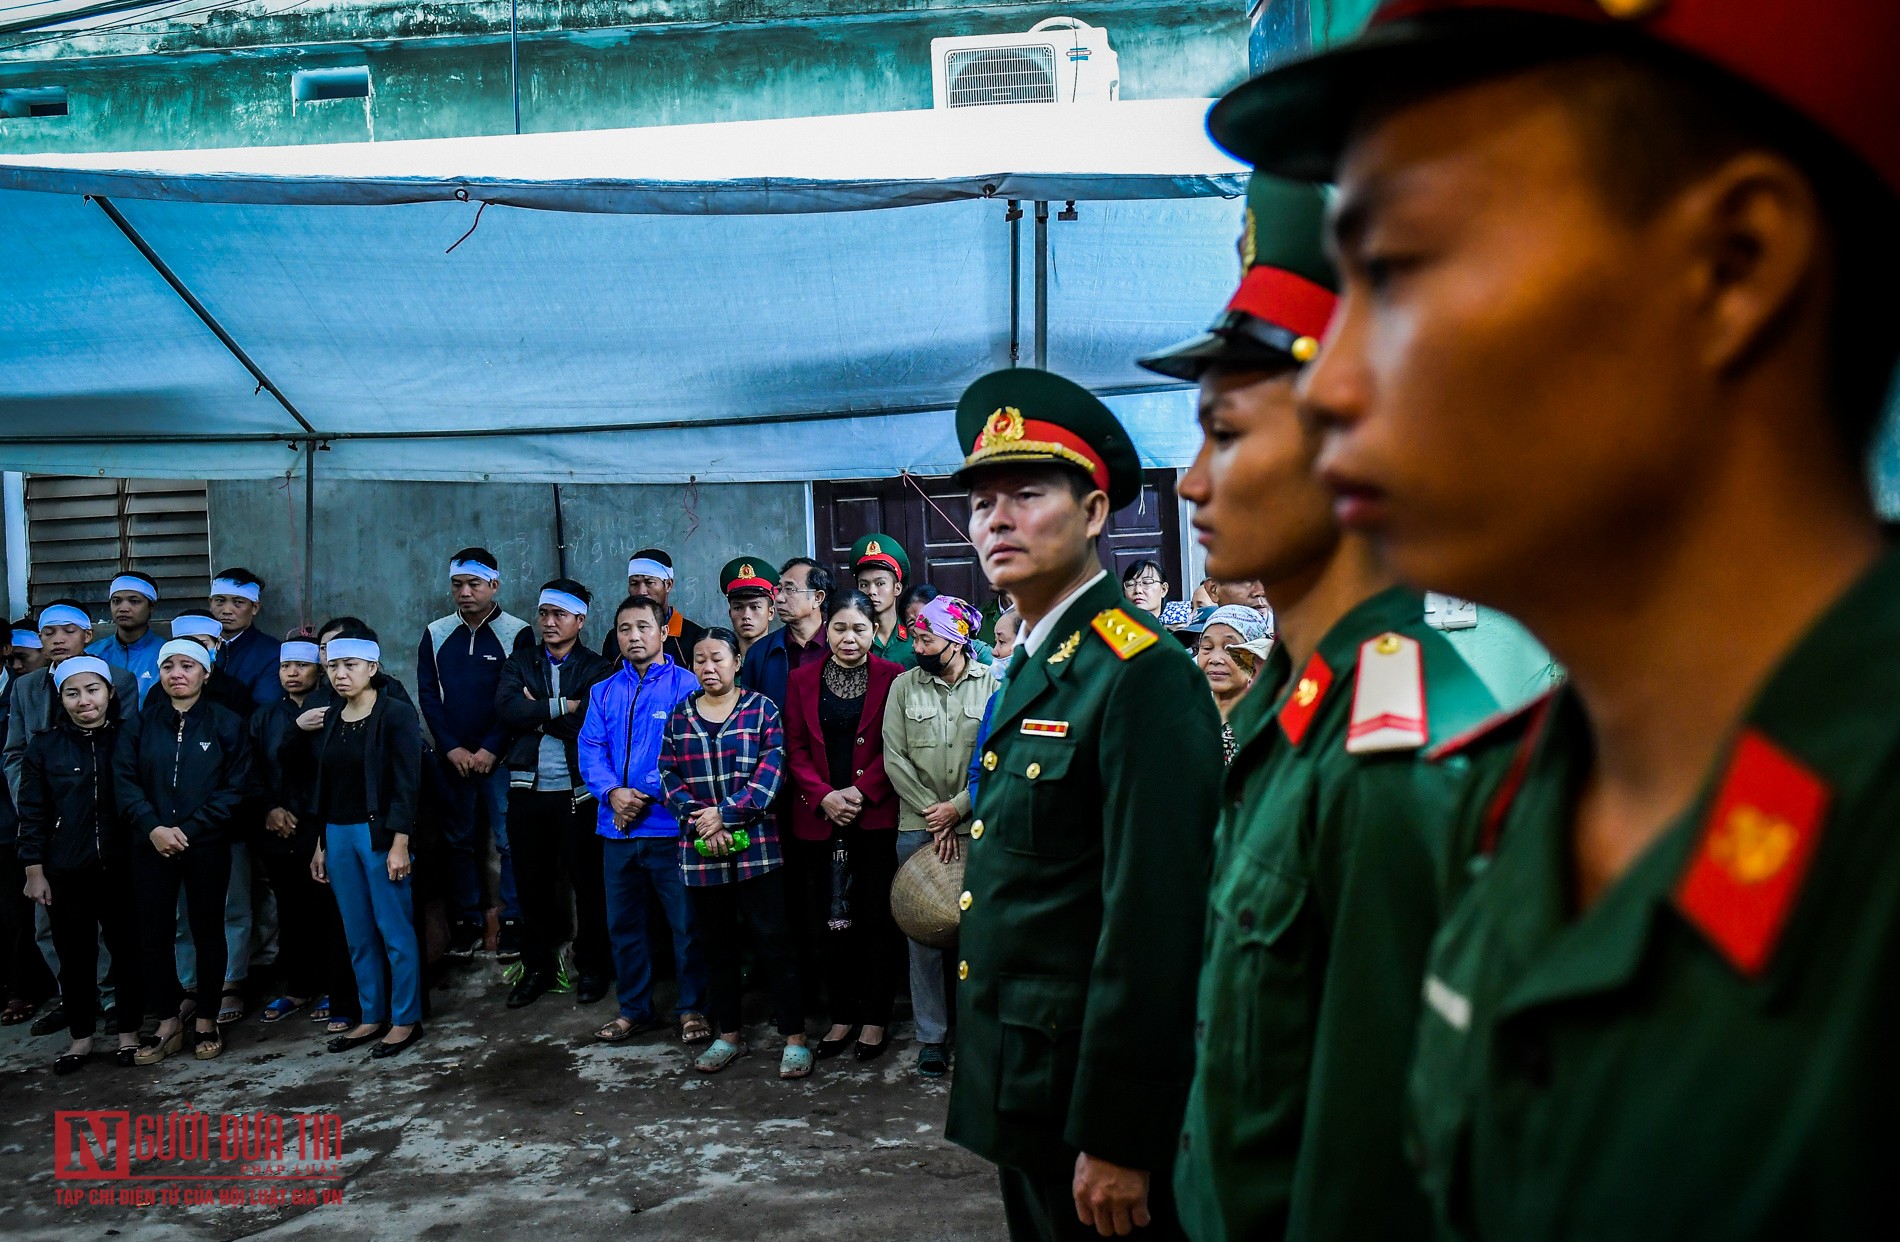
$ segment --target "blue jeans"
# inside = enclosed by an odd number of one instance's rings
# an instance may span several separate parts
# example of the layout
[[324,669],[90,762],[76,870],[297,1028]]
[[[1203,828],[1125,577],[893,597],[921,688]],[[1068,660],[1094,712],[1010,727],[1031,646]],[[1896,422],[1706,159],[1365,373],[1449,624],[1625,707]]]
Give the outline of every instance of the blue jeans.
[[[373,848],[368,824],[326,825],[324,862],[342,918],[360,1004],[360,1021],[365,1024],[412,1025],[421,1019],[421,958],[413,924],[412,876],[391,882],[387,870],[388,851]],[[389,968],[390,987],[384,987],[384,964]]]
[[671,930],[680,992],[675,1013],[704,1012],[707,979],[703,958],[694,930],[675,837],[669,836],[625,839],[603,838],[604,876],[608,927],[615,970],[620,1017],[637,1023],[653,1017],[651,956],[647,933],[650,901],[659,901]]
[[502,919],[520,918],[506,825],[510,774],[504,764],[485,776],[460,777],[443,761],[446,813],[443,826],[449,857],[449,911],[452,921],[481,922],[486,918],[482,884],[486,855],[481,846],[480,820],[484,818],[494,841],[500,867],[498,896]]
[[[916,1041],[925,1044],[943,1044],[948,1036],[948,1008],[941,950],[929,948],[907,939],[909,962],[909,982]],[[900,865],[919,849],[933,847],[934,835],[927,830],[900,831],[897,840],[897,857]]]

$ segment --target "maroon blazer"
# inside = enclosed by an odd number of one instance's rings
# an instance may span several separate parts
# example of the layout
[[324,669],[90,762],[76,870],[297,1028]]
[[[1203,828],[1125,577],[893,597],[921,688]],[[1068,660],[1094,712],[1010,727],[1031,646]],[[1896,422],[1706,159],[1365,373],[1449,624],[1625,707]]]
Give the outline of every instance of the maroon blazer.
[[[819,812],[822,799],[833,790],[826,743],[819,717],[820,681],[826,660],[816,660],[790,672],[784,714],[792,831],[799,840],[822,841],[831,836],[832,824]],[[882,722],[890,686],[904,669],[898,664],[873,655],[869,657],[868,685],[853,753],[854,784],[866,801],[854,826],[864,829],[896,829],[900,805],[885,770]]]

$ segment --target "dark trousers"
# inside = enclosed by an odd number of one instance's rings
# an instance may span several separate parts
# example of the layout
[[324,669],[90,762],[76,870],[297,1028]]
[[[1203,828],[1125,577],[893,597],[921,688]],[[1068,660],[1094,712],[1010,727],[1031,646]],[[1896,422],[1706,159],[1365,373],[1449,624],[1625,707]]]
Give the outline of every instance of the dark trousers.
[[[1013,1242],[1101,1242],[1096,1228],[1079,1220],[1073,1197],[1073,1171],[1032,1172],[999,1165],[1001,1189],[1009,1235]],[[1171,1242],[1186,1238],[1178,1222],[1172,1191],[1172,1167],[1153,1172],[1149,1190],[1150,1224],[1128,1235],[1139,1242]]]
[[788,816],[781,824],[780,838],[785,854],[785,903],[787,931],[802,992],[802,1013],[818,1017],[828,1012],[823,997],[824,973],[820,965],[819,949],[829,904],[829,845],[825,842],[809,842],[792,837]]
[[[583,977],[604,980],[614,975],[607,924],[601,840],[596,831],[596,809],[592,801],[576,806],[569,792],[511,788],[508,803],[508,834],[522,919],[523,959],[525,970],[551,974],[557,969],[559,946],[572,937],[574,969]],[[572,890],[573,914],[570,919],[567,891]]]
[[671,836],[603,840],[603,873],[620,1016],[634,1023],[653,1018],[653,974],[648,923],[654,905],[661,908],[671,929],[679,989],[675,1013],[704,1012],[704,967],[678,858],[679,842]]
[[21,999],[37,1003],[54,993],[56,984],[37,946],[33,904],[24,895],[24,867],[19,863],[15,844],[0,845],[0,994],[0,999]]
[[48,910],[54,947],[60,964],[61,986],[68,1026],[74,1040],[94,1035],[98,1006],[97,972],[99,943],[102,933],[113,964],[116,1033],[138,1032],[144,1019],[138,964],[139,936],[130,874],[126,862],[108,866],[97,862],[75,870],[47,870],[46,875],[53,901]]
[[742,953],[744,932],[749,931],[751,947],[768,980],[772,995],[774,1019],[780,1036],[804,1033],[801,988],[786,932],[784,874],[782,868],[749,879],[704,886],[689,886],[687,890],[704,950],[709,981],[709,1014],[715,1033],[738,1031],[742,1020]]
[[[183,886],[191,938],[197,954],[198,978],[213,990],[224,979],[227,962],[224,912],[232,859],[228,843],[192,843],[185,851],[169,858],[160,855],[147,839],[134,841],[131,874],[136,902],[143,970],[142,998],[149,1012],[166,1019],[177,1015],[182,999],[174,949],[178,895]],[[215,993],[210,1008],[200,1010],[206,1017],[216,1014]]]
[[[894,830],[865,830],[849,827],[838,830],[848,851],[850,927],[840,931],[826,927],[819,949],[832,1024],[852,1025],[888,1026],[893,1009],[895,992],[907,966],[903,939],[890,915],[889,894],[897,866]],[[830,862],[827,857],[825,874],[828,905]]]
[[298,847],[278,848],[269,842],[259,851],[278,907],[278,965],[282,971],[284,995],[308,999],[329,995],[332,1013],[351,1018],[357,1014],[356,983],[343,924],[331,886],[316,881],[310,874],[310,854]]

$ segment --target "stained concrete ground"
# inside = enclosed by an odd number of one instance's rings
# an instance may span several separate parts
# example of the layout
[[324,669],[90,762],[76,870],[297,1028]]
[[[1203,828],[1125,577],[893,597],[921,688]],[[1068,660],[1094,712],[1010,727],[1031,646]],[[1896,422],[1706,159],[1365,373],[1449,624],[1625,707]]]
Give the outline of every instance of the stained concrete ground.
[[[948,1083],[915,1076],[909,1022],[897,1023],[893,1050],[867,1066],[845,1057],[820,1063],[813,1078],[791,1083],[776,1078],[779,1039],[764,1025],[747,1027],[754,1053],[717,1076],[698,1074],[677,1037],[658,1031],[617,1047],[594,1043],[586,1035],[613,1013],[611,998],[584,1008],[553,994],[519,1011],[504,1008],[506,989],[491,958],[447,971],[423,1040],[396,1059],[325,1052],[319,1026],[300,1016],[266,1026],[252,1016],[229,1028],[224,1056],[206,1063],[187,1055],[135,1070],[97,1059],[78,1074],[55,1078],[50,1064],[66,1043],[65,1035],[29,1036],[25,1025],[0,1028],[0,1235],[10,1242],[44,1238],[225,1239],[256,1237],[552,1238],[933,1240],[1002,1238],[1004,1232],[992,1169],[942,1138]],[[189,1109],[219,1115],[276,1113],[294,1135],[296,1114],[340,1116],[343,1136],[339,1201],[303,1206],[172,1205],[64,1204],[58,1191],[120,1189],[126,1183],[54,1179],[55,1110],[109,1110],[161,1115]],[[252,1195],[259,1183],[181,1180],[136,1183],[157,1190],[242,1186]],[[131,1173],[164,1173],[172,1166],[132,1163]]]

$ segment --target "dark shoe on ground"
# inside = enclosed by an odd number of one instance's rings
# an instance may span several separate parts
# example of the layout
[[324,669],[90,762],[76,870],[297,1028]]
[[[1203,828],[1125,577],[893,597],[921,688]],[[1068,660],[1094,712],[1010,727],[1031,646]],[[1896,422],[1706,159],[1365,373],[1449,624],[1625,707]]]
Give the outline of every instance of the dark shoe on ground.
[[413,1025],[408,1035],[397,1041],[382,1040],[370,1052],[373,1059],[384,1059],[398,1055],[419,1039],[424,1033],[424,1027],[419,1023]]
[[132,1067],[138,1064],[137,1055],[145,1049],[158,1047],[160,1042],[156,1036],[144,1036],[137,1045],[117,1047],[113,1052],[115,1064],[121,1067]]
[[830,1059],[839,1055],[848,1047],[855,1043],[861,1028],[854,1026],[842,1038],[835,1040],[822,1037],[817,1046],[816,1055],[818,1059]]
[[93,1055],[89,1052],[82,1054],[63,1054],[55,1058],[54,1067],[55,1076],[66,1076],[76,1072],[84,1067]]
[[504,963],[518,961],[521,957],[521,929],[519,919],[501,919],[499,926],[497,944],[497,961]]
[[532,971],[524,974],[509,995],[506,1004],[509,1009],[522,1008],[532,1003],[549,990],[555,981],[553,975],[540,971]]
[[582,975],[578,977],[574,987],[575,1004],[584,1005],[596,1003],[608,993],[610,981],[602,977]]
[[[600,1042],[609,1043],[622,1043],[638,1035],[659,1029],[666,1025],[666,1021],[655,1014],[638,1020],[626,1020],[617,1018],[604,1024],[594,1032],[593,1037]],[[630,1021],[629,1025],[622,1026],[621,1021]]]
[[387,1028],[383,1026],[377,1026],[368,1033],[358,1036],[351,1036],[347,1032],[333,1037],[326,1045],[328,1052],[345,1052],[381,1038]]
[[860,1040],[855,1043],[854,1050],[856,1059],[861,1062],[870,1062],[880,1058],[888,1049],[891,1041],[888,1031],[881,1041],[875,1044],[868,1044]]
[[449,943],[445,952],[446,956],[465,960],[471,958],[482,948],[484,937],[481,923],[473,921],[463,921],[455,924],[451,930]]
[[916,1064],[916,1070],[922,1076],[934,1078],[942,1077],[948,1072],[949,1064],[943,1044],[924,1044],[920,1049]]
[[50,1009],[35,1020],[29,1029],[31,1036],[41,1036],[63,1031],[67,1028],[67,1022],[62,1003],[56,1001]]

